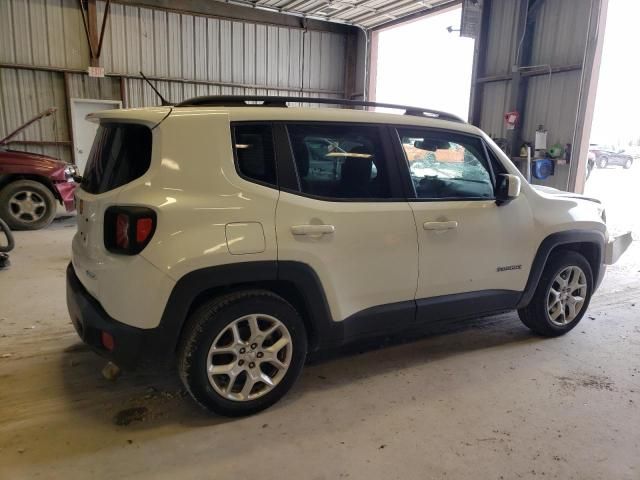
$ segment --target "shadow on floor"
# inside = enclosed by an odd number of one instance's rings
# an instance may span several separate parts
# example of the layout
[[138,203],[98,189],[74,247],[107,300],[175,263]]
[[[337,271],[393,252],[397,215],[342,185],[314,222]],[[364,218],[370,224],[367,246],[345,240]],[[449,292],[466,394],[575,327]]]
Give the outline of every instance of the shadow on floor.
[[[424,364],[448,357],[478,350],[496,348],[526,342],[538,341],[519,321],[514,313],[453,323],[389,337],[368,339],[334,351],[313,355],[303,373],[299,384],[286,397],[286,401],[275,405],[272,409],[283,408],[318,389],[338,388],[351,382],[403,370],[418,364]],[[121,426],[133,425],[137,429],[156,428],[162,425],[176,423],[192,426],[211,426],[232,420],[209,414],[197,406],[182,387],[175,369],[160,372],[149,369],[123,373],[116,381],[107,381],[99,372],[107,362],[82,344],[78,343],[64,351],[61,364],[65,390],[72,405],[78,405],[77,413],[91,417],[101,423],[105,422]]]

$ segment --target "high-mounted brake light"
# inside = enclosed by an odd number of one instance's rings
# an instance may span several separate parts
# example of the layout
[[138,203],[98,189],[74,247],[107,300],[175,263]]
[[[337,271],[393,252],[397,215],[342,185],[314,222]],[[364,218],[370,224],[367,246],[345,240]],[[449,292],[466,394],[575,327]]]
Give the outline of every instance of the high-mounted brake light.
[[105,213],[104,226],[104,241],[106,249],[114,253],[129,255],[134,255],[142,251],[150,241],[155,231],[156,225],[156,213],[151,209],[145,207],[123,206],[116,206],[107,208]]

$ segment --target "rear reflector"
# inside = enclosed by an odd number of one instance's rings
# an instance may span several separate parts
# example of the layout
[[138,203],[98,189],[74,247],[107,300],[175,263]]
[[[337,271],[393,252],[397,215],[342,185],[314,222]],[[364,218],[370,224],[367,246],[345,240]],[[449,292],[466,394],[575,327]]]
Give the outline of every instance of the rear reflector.
[[109,333],[104,331],[101,331],[101,340],[102,344],[107,350],[112,352],[114,350],[115,344],[113,336]]

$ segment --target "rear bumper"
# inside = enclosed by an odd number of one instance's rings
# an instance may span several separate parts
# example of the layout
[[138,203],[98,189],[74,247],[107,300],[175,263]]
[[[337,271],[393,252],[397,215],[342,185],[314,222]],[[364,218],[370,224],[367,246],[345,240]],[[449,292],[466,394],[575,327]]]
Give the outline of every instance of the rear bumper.
[[[96,299],[89,294],[78,278],[71,263],[67,266],[66,280],[66,294],[68,310],[73,324],[80,338],[97,353],[115,363],[122,368],[133,369],[139,364],[141,359],[146,358],[148,351],[153,349],[157,332],[133,327],[119,322],[109,316]],[[114,340],[114,347],[111,352],[102,344],[102,332],[110,333]]]

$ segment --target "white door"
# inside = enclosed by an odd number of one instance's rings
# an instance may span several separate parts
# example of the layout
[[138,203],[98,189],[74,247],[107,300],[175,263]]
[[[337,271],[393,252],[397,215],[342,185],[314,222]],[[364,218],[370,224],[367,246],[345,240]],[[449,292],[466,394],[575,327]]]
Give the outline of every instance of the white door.
[[88,114],[103,110],[116,109],[121,108],[121,102],[110,100],[76,99],[71,99],[71,112],[76,164],[81,175],[83,174],[98,126],[98,124],[85,120]]
[[[478,307],[477,313],[482,313],[484,300],[490,306],[503,299],[517,300],[519,291],[523,290],[527,281],[528,267],[533,255],[528,237],[533,227],[531,212],[523,196],[505,206],[497,206],[494,197],[495,173],[481,139],[448,131],[410,128],[397,128],[401,141],[416,199],[409,202],[415,216],[419,246],[419,280],[416,296],[419,318],[421,301],[425,304],[439,296],[437,314],[448,314],[443,306],[448,297],[455,301],[461,298],[469,300],[467,306]],[[467,294],[456,298],[456,294]]]
[[400,324],[412,322],[415,314],[414,297],[417,284],[417,240],[413,214],[398,185],[394,187],[394,176],[390,169],[390,149],[381,140],[382,129],[374,126],[353,126],[327,123],[289,125],[288,130],[299,181],[298,192],[281,190],[276,213],[276,226],[279,261],[297,261],[309,265],[319,277],[325,292],[333,320],[341,321],[358,314],[361,321],[351,325],[354,334],[392,328],[375,315],[376,310],[362,313],[368,308],[397,305],[389,321]]

